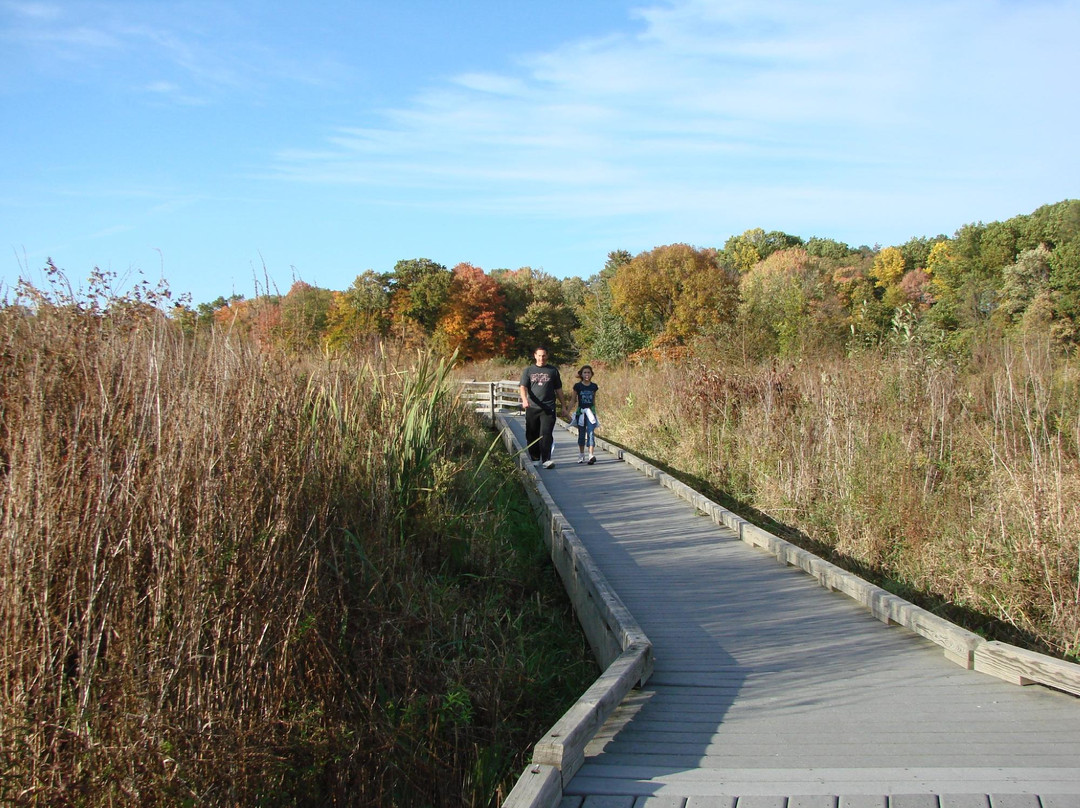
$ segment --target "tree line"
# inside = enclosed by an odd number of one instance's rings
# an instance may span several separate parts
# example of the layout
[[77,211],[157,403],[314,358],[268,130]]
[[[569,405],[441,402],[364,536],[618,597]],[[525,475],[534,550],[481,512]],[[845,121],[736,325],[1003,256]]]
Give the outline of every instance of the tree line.
[[466,262],[450,268],[425,258],[398,261],[390,272],[364,271],[342,292],[295,281],[287,293],[225,298],[176,311],[187,330],[215,324],[242,331],[264,346],[295,350],[354,351],[388,338],[458,354],[463,361],[523,357],[543,343],[555,361],[677,356],[701,340],[722,342],[748,360],[845,352],[899,335],[918,335],[961,350],[986,330],[1043,332],[1067,347],[1080,341],[1080,200],[1065,200],[1001,222],[967,224],[951,236],[915,237],[901,245],[854,248],[837,240],[754,229],[728,238],[721,249],[670,243],[633,256],[623,249],[610,252],[604,267],[592,277],[559,279],[534,268],[484,270]]

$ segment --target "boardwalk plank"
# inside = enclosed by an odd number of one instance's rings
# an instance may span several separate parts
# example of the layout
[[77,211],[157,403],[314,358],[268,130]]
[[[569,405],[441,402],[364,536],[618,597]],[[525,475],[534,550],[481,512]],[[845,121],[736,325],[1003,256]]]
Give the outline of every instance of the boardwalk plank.
[[982,794],[969,794],[965,795],[951,794],[942,794],[939,798],[940,808],[990,808],[988,795]]
[[796,795],[789,798],[787,808],[838,808],[838,798],[832,795]]
[[[902,606],[876,595],[888,608],[877,612],[844,594],[823,588],[812,575],[740,540],[734,530],[719,525],[682,500],[654,479],[609,457],[592,467],[575,465],[573,441],[560,436],[555,451],[556,468],[541,474],[543,484],[598,566],[653,643],[653,668],[645,689],[625,698],[585,750],[585,764],[565,787],[567,795],[686,799],[686,808],[746,808],[757,799],[788,799],[783,808],[1041,808],[1080,808],[1074,795],[1080,794],[1080,698],[1036,684],[1021,688],[948,660],[939,645],[900,626],[885,624]],[[785,560],[816,570],[825,569],[793,549]],[[993,668],[999,655],[978,664]]]

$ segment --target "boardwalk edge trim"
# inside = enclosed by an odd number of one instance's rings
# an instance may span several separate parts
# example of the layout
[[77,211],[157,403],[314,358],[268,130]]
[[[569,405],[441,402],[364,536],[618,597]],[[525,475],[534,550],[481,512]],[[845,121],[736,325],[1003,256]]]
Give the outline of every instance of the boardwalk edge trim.
[[493,413],[506,449],[514,454],[529,497],[544,532],[549,551],[595,657],[603,669],[601,674],[534,747],[532,760],[503,802],[503,808],[555,808],[561,801],[564,787],[583,764],[585,747],[633,687],[644,685],[653,671],[652,644],[628,609],[606,579],[544,486],[538,473],[501,414]]

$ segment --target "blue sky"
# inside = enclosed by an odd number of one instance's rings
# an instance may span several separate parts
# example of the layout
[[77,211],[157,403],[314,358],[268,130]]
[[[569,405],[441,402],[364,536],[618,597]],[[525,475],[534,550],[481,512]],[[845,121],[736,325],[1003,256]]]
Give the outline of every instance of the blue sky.
[[642,0],[496,0],[266,3],[247,0],[202,2],[0,0],[0,284],[9,288],[21,274],[34,278],[50,256],[77,284],[95,265],[133,279],[140,273],[200,302],[235,293],[250,296],[267,282],[285,292],[294,279],[342,290],[363,270],[389,271],[398,259],[425,257],[448,266],[467,261],[487,270],[531,266],[560,277],[596,274],[612,249],[638,252],[675,241],[713,247],[753,226],[874,246],[954,231],[965,223],[1003,219],[1080,194],[1079,150],[1080,2],[1060,0]]

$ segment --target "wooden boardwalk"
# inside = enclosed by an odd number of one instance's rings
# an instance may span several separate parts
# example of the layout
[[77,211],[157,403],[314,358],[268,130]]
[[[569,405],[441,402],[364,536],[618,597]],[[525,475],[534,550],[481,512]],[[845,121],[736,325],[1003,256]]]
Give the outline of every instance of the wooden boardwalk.
[[[744,543],[658,483],[603,451],[594,466],[578,465],[574,436],[557,428],[554,469],[539,471],[542,483],[653,644],[655,670],[643,689],[631,692],[587,748],[585,764],[564,787],[563,808],[1041,808],[1080,808],[1080,698],[1040,686],[1020,687],[959,666],[944,657],[941,648],[903,628],[885,625],[849,597],[823,588],[809,576]],[[510,418],[512,429],[523,443],[521,418]]]

